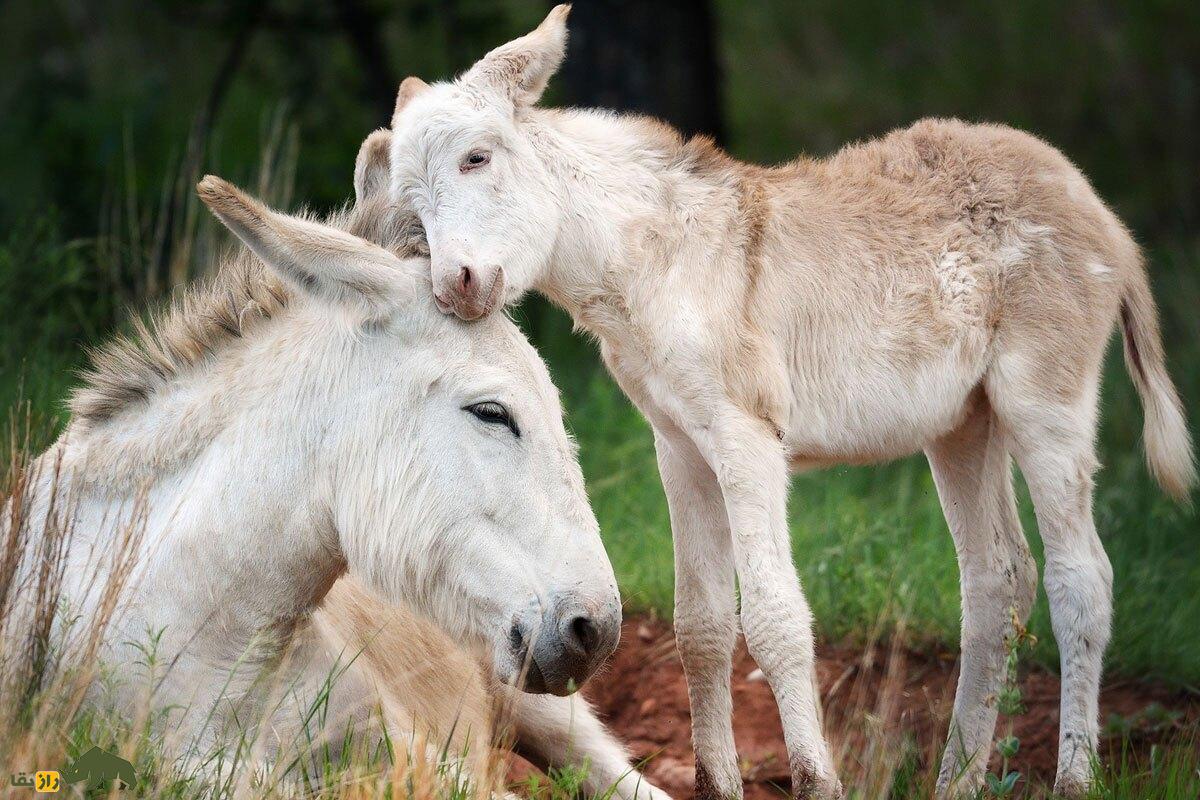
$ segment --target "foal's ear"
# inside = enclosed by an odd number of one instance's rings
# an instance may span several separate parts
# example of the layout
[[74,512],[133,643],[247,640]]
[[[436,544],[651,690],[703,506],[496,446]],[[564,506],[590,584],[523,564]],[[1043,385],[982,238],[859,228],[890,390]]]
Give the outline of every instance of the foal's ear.
[[356,204],[362,205],[365,201],[384,194],[390,181],[390,165],[391,131],[387,129],[379,129],[370,134],[362,144],[356,158],[354,174],[354,187]]
[[408,76],[401,83],[398,91],[393,116],[393,120],[412,99],[430,88],[428,84],[420,78],[415,76]]
[[264,262],[296,290],[328,304],[373,319],[384,316],[396,308],[411,289],[398,259],[386,250],[345,232],[307,220],[275,212],[222,179],[209,174],[198,184],[197,193],[218,219]]
[[566,22],[571,6],[564,4],[555,7],[535,30],[492,50],[474,65],[463,77],[464,82],[497,90],[513,101],[516,106],[535,104],[541,96],[549,80],[557,70],[565,55],[567,36]]

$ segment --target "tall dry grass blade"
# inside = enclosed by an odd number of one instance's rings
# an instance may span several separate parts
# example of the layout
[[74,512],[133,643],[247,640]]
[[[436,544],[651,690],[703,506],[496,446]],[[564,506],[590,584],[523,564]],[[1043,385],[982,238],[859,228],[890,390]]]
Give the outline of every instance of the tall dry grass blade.
[[[907,611],[889,610],[879,617],[866,639],[860,659],[835,680],[827,695],[826,725],[843,784],[861,798],[888,798],[908,761],[921,756],[923,743],[912,741],[911,721],[903,713],[909,675]],[[935,780],[936,758],[920,758],[922,772],[916,776],[917,783],[931,796]]]

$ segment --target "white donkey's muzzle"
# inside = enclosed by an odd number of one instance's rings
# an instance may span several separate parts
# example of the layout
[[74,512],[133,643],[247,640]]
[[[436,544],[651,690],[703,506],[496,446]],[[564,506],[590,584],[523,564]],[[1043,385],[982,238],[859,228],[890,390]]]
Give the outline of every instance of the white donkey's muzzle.
[[509,645],[518,668],[515,685],[525,692],[537,694],[548,693],[564,697],[579,688],[615,650],[619,642],[622,616],[619,601],[610,600],[599,603],[588,603],[573,593],[556,596],[548,608],[537,619],[536,612],[518,616],[514,619],[509,635]]

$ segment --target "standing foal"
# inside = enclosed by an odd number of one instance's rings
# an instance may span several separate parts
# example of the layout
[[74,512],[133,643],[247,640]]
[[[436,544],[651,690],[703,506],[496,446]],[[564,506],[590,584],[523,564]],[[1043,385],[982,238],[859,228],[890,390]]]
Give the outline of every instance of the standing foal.
[[1156,313],[1141,256],[1128,232],[1064,155],[1032,136],[1004,127],[932,119],[820,160],[801,159],[773,169],[736,162],[703,137],[687,140],[656,120],[592,110],[544,110],[533,107],[565,54],[567,8],[560,5],[535,32],[493,50],[456,81],[430,86],[413,77],[402,83],[393,122],[392,192],[416,209],[430,239],[434,293],[443,309],[474,320],[533,289],[541,290],[600,340],[606,366],[652,424],[675,537],[677,638],[692,702],[699,796],[740,797],[741,786],[731,725],[730,671],[736,624],[734,576],[740,581],[744,635],[779,704],[797,795],[835,797],[841,790],[821,727],[810,614],[791,559],[786,510],[789,469],[883,461],[925,450],[957,549],[962,581],[962,669],[938,788],[942,795],[970,794],[981,784],[994,732],[1011,613],[1025,621],[1036,593],[1036,571],[1017,517],[1009,462],[1015,457],[1031,489],[1046,550],[1045,582],[1063,669],[1058,791],[1077,795],[1088,787],[1098,728],[1098,690],[1111,616],[1111,571],[1090,512],[1098,388],[1105,344],[1119,315],[1131,372],[1146,409],[1145,439],[1150,466],[1165,490],[1183,499],[1196,478],[1186,423],[1164,364]]

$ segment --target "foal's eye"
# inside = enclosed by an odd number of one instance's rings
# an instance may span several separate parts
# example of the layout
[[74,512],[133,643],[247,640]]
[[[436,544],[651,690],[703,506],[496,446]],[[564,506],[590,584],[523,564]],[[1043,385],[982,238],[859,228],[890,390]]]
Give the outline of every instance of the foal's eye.
[[485,401],[464,407],[464,409],[486,424],[505,425],[516,437],[520,437],[519,428],[506,407],[495,401]]
[[490,151],[477,149],[470,151],[460,164],[460,171],[465,172],[484,166],[490,162],[491,155]]

